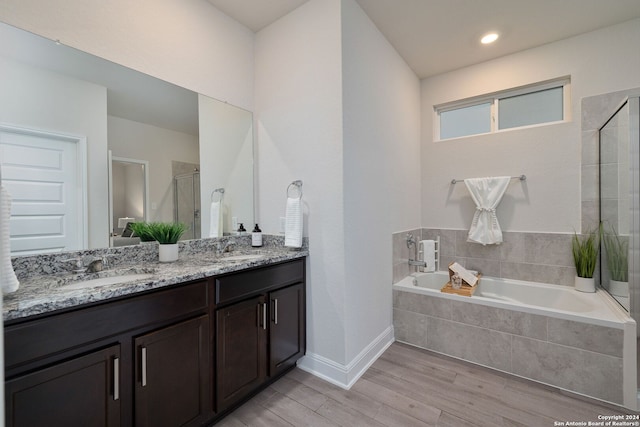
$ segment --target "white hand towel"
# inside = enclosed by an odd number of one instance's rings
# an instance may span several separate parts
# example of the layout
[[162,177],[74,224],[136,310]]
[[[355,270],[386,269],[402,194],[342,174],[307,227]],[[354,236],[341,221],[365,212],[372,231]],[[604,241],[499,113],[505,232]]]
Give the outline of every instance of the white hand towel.
[[211,203],[210,210],[210,228],[209,237],[213,237],[218,238],[223,236],[223,206],[221,201],[215,201]]
[[285,217],[285,246],[290,247],[298,248],[302,247],[303,221],[303,215],[302,198],[287,198]]
[[19,282],[16,276],[11,262],[10,243],[10,224],[11,202],[11,196],[5,188],[0,186],[0,282],[3,294],[14,292],[19,288]]
[[467,241],[478,243],[485,245],[490,244],[498,244],[502,243],[502,233],[497,218],[495,210],[502,198],[511,178],[507,176],[501,177],[475,178],[464,180],[465,184],[471,195],[476,205],[476,209],[468,235]]
[[435,240],[422,240],[420,243],[422,247],[423,255],[423,261],[426,262],[426,267],[423,268],[425,272],[435,272]]

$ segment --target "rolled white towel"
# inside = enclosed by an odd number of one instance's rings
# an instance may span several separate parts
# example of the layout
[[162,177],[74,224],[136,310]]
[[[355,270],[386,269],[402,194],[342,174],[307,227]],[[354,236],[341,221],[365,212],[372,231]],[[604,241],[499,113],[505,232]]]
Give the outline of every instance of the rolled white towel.
[[223,207],[221,201],[215,201],[211,203],[210,210],[210,228],[209,237],[214,237],[218,238],[223,236]]
[[0,281],[3,294],[14,292],[19,288],[19,282],[15,274],[11,261],[10,236],[11,196],[5,188],[0,186]]
[[285,241],[284,245],[288,247],[300,248],[302,246],[303,224],[303,215],[302,200],[299,198],[287,198],[285,217]]
[[426,263],[426,267],[423,268],[425,272],[435,272],[435,258],[436,260],[435,251],[435,240],[423,240],[419,243],[422,246],[423,256],[422,260]]

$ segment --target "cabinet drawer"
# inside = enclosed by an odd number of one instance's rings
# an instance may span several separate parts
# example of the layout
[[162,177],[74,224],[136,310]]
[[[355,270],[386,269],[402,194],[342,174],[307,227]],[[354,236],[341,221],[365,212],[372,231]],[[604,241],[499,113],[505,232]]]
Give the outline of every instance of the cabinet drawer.
[[284,286],[304,281],[304,259],[299,259],[293,261],[220,277],[215,279],[216,304],[222,304],[227,303],[261,293]]
[[191,284],[155,292],[144,295],[69,312],[5,327],[5,365],[7,369],[14,366],[79,346],[92,341],[102,339],[129,330],[194,312],[206,310],[208,304],[207,291],[207,281],[200,281]]

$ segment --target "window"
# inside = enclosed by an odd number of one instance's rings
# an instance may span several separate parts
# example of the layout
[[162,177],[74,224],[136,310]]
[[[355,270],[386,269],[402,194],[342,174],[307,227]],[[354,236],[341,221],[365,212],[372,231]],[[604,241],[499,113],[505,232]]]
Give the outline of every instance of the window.
[[440,112],[440,139],[446,139],[477,134],[487,133],[491,131],[491,103],[483,103],[465,107],[461,107]]
[[558,122],[568,120],[567,113],[570,100],[568,95],[569,85],[569,79],[561,79],[480,97],[469,100],[458,101],[435,107],[436,119],[436,139],[441,140],[488,133],[514,128]]

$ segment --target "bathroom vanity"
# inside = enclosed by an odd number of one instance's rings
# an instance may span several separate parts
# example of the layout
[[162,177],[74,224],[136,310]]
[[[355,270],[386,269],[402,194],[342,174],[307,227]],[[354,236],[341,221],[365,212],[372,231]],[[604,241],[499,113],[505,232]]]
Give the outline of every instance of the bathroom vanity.
[[[305,352],[305,252],[272,256],[266,252],[259,262],[218,262],[209,266],[197,258],[180,266],[167,267],[174,273],[156,271],[147,290],[127,293],[127,283],[116,285],[115,297],[76,306],[66,301],[67,307],[35,315],[5,320],[6,426],[13,426],[197,426],[210,424],[291,369]],[[77,296],[82,291],[74,291],[67,299],[83,300]],[[182,276],[175,269],[185,269]]]

